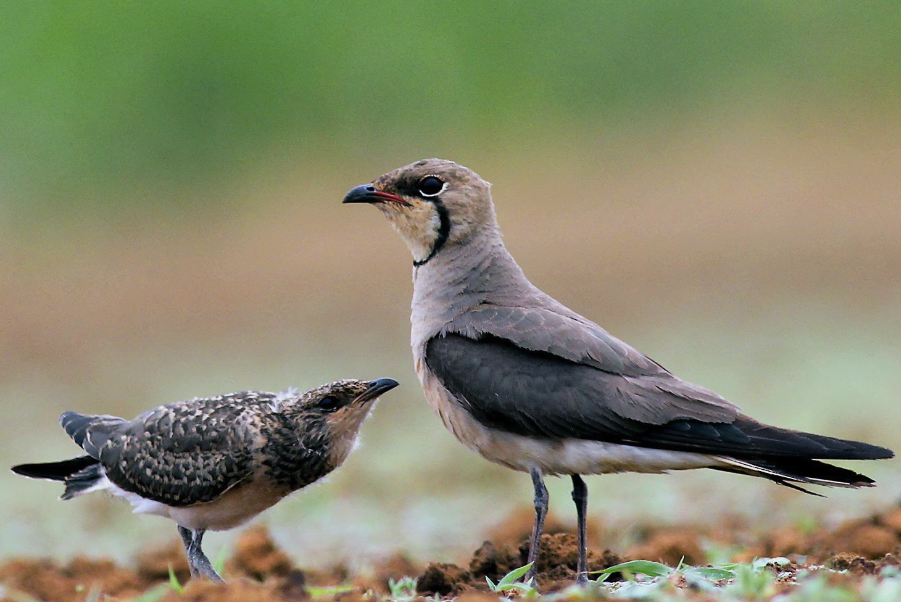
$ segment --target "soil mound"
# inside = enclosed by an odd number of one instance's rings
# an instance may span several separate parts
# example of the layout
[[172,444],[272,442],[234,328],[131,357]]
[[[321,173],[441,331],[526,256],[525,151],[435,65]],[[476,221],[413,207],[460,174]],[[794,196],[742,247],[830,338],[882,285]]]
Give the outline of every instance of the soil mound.
[[[467,562],[417,564],[399,552],[362,575],[352,575],[344,565],[324,570],[305,570],[294,565],[290,557],[280,550],[263,526],[248,528],[238,540],[233,555],[225,561],[225,585],[189,580],[189,570],[180,541],[139,554],[131,568],[117,566],[112,560],[78,557],[65,564],[48,559],[10,559],[0,565],[0,601],[11,602],[30,598],[44,602],[81,602],[100,599],[110,602],[132,600],[156,588],[164,602],[298,602],[312,599],[346,602],[381,599],[404,577],[416,577],[416,594],[425,597],[455,598],[463,602],[485,602],[498,596],[490,591],[487,578],[496,583],[512,570],[526,564],[532,512],[525,510],[511,514],[473,553]],[[855,579],[877,574],[886,566],[901,567],[901,506],[880,513],[846,522],[833,529],[789,527],[749,540],[749,529],[739,521],[727,521],[713,527],[642,527],[636,542],[623,553],[589,548],[589,570],[598,571],[631,559],[655,560],[674,566],[681,562],[702,566],[710,561],[708,550],[736,545],[735,561],[747,561],[757,557],[788,557],[792,563],[778,567],[779,582],[791,583],[797,571],[816,564],[838,571],[834,579]],[[537,564],[539,586],[544,593],[557,591],[575,582],[577,555],[576,536],[550,517]],[[176,592],[170,584],[170,567],[184,589]],[[601,528],[590,522],[589,541],[597,541]]]

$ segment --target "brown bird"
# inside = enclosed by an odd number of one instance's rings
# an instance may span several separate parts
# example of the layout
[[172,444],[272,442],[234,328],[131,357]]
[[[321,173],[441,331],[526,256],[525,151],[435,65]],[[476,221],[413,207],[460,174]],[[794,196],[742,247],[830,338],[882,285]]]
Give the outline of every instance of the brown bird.
[[316,481],[341,466],[355,446],[360,428],[380,395],[399,385],[395,380],[384,378],[372,381],[344,380],[327,384],[302,394],[293,390],[283,393],[249,391],[179,402],[153,408],[131,421],[108,415],[86,415],[65,411],[59,421],[71,438],[85,451],[85,455],[58,462],[16,465],[13,472],[28,477],[61,481],[66,485],[61,499],[66,500],[94,491],[105,490],[128,500],[134,507],[134,512],[168,517],[176,522],[185,547],[192,577],[205,576],[216,582],[222,581],[201,549],[202,537],[207,530],[219,531],[234,528],[270,507],[289,494]]
[[882,447],[765,425],[741,413],[739,408],[706,388],[679,379],[662,366],[531,285],[503,244],[487,182],[467,168],[447,160],[427,159],[405,166],[349,191],[343,202],[376,205],[406,242],[413,256],[412,346],[416,369],[428,401],[447,427],[463,443],[490,461],[531,475],[535,491],[536,520],[531,539],[529,562],[537,560],[548,498],[543,475],[571,475],[578,519],[579,582],[587,581],[586,534],[587,489],[580,475],[625,472],[657,473],[684,469],[707,468],[762,477],[799,490],[795,483],[856,488],[874,484],[867,476],[817,460],[891,458],[894,452]]

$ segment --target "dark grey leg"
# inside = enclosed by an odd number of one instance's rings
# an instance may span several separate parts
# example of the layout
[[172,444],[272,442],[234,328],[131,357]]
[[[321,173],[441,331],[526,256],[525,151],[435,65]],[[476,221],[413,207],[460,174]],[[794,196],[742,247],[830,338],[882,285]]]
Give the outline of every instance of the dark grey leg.
[[572,497],[575,503],[577,511],[578,531],[578,545],[579,553],[577,569],[578,575],[577,582],[579,585],[588,583],[587,550],[587,520],[586,516],[588,496],[588,491],[585,483],[580,475],[574,474],[572,477],[573,488]]
[[197,578],[205,576],[215,583],[224,583],[224,581],[215,570],[201,548],[201,543],[205,530],[192,531],[179,525],[178,529],[184,543],[191,573],[192,578]]
[[530,473],[533,483],[535,495],[534,500],[534,506],[536,514],[536,518],[531,536],[528,560],[532,565],[525,577],[526,581],[535,578],[537,571],[537,563],[540,550],[541,537],[543,532],[543,528],[548,508],[549,495],[543,481],[543,475],[540,469],[536,468],[531,468]]

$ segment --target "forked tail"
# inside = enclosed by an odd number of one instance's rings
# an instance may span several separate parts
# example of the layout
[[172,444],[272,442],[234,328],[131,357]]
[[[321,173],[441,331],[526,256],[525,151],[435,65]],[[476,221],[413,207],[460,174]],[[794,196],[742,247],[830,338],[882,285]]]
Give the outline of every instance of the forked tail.
[[56,462],[25,464],[18,465],[11,467],[14,473],[31,478],[61,481],[65,483],[65,490],[60,499],[67,500],[93,490],[103,483],[105,474],[98,460],[86,455],[70,459]]

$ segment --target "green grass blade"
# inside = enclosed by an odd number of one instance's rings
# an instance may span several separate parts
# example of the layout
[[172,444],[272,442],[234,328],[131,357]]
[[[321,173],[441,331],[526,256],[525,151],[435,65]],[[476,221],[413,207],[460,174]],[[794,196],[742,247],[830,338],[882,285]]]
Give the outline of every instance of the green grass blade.
[[128,602],[156,602],[166,595],[170,591],[171,585],[164,583],[150,589],[137,598],[133,598]]
[[734,579],[735,575],[734,571],[722,568],[708,567],[693,567],[686,570],[686,574],[696,575],[705,578],[709,580],[716,581]]
[[632,574],[642,574],[651,577],[663,577],[668,576],[673,573],[673,569],[663,564],[657,562],[642,560],[634,560],[615,565],[601,571],[593,571],[592,574],[608,575],[617,572]]
[[525,575],[529,571],[533,564],[534,563],[529,563],[526,565],[518,568],[511,571],[502,578],[498,583],[496,587],[499,589],[512,584]]
[[312,598],[331,596],[336,596],[339,594],[350,592],[356,590],[355,586],[348,584],[343,585],[322,587],[305,587],[306,590]]
[[221,576],[223,576],[228,549],[224,545],[220,550],[216,560],[213,565],[215,571]]
[[184,587],[180,584],[172,566],[171,563],[168,565],[169,579],[169,584],[173,590],[180,594],[184,592]]

